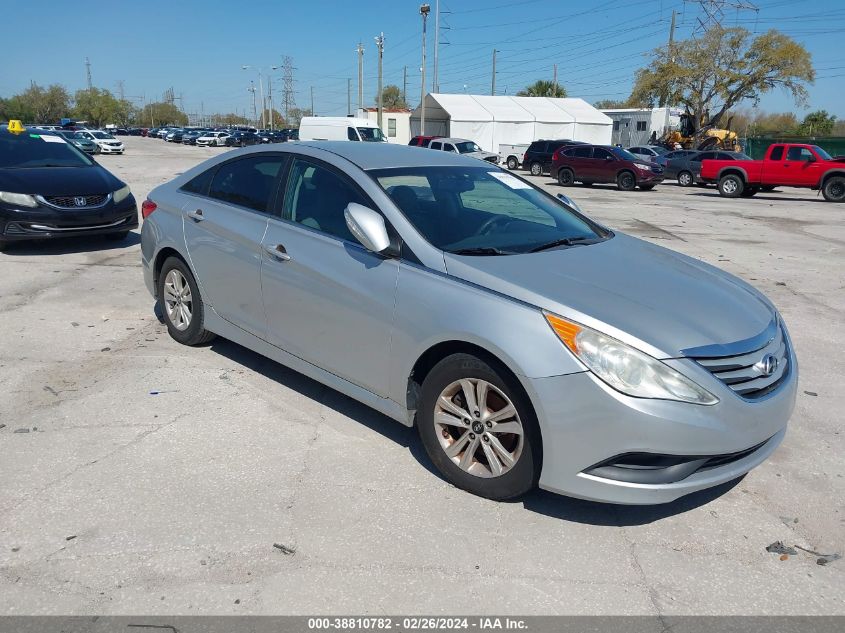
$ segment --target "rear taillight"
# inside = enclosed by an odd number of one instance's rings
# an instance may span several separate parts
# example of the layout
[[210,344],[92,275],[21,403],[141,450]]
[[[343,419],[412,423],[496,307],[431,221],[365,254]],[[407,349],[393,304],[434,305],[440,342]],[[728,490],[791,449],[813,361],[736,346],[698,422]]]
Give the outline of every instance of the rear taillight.
[[157,209],[157,205],[150,199],[145,199],[141,206],[141,210],[142,218],[145,219],[150,215]]
[[555,150],[552,156],[552,160],[558,160],[560,155],[560,149],[556,150]]

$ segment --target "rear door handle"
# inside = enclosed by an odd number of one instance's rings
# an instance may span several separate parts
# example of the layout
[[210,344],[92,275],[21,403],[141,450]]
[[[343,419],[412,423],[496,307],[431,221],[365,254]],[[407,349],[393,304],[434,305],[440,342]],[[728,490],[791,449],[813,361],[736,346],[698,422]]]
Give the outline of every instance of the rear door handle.
[[264,245],[265,252],[275,259],[282,261],[287,261],[291,260],[291,256],[287,252],[285,248],[282,244],[276,244],[274,245]]
[[188,217],[196,221],[200,221],[204,219],[203,213],[202,209],[197,209],[194,211],[188,211],[186,214]]

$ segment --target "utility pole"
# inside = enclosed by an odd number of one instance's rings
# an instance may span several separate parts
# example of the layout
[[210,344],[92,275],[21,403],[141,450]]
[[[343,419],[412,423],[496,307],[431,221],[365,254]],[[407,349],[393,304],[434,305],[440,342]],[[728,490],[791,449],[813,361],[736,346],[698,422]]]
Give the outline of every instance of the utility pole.
[[262,129],[266,128],[265,113],[266,115],[266,103],[264,99],[263,84],[260,70],[258,71],[259,85],[259,89],[262,107],[261,118]]
[[403,66],[403,84],[402,99],[407,105],[407,66]]
[[557,68],[557,64],[553,64],[553,96],[557,97],[558,91]]
[[254,86],[254,81],[250,79],[250,88],[247,90],[252,93],[253,111],[253,119],[257,126],[258,120],[256,104],[256,98],[255,94],[256,90]]
[[712,28],[720,28],[725,17],[725,9],[735,9],[738,15],[739,10],[755,11],[759,16],[759,8],[754,4],[746,0],[684,0],[685,3],[698,4],[701,8],[702,14],[696,18],[697,22],[692,34],[693,38],[700,34],[704,34]]
[[364,48],[360,41],[357,47],[358,59],[358,110],[363,109],[363,56]]
[[124,80],[117,80],[116,83],[118,91],[119,100],[124,102],[125,98],[125,85]]
[[347,88],[347,113],[349,117],[353,114],[351,108],[351,99],[352,83],[352,79],[348,77]]
[[422,55],[421,78],[421,112],[420,135],[425,135],[425,80],[426,58],[426,33],[427,17],[430,12],[430,4],[422,4],[419,10],[422,17]]
[[90,61],[88,57],[86,57],[85,62],[87,78],[87,90],[91,90],[93,86],[92,84],[91,67]]
[[495,95],[496,71],[496,53],[497,53],[496,49],[493,49],[492,66],[492,72],[491,91],[491,95]]
[[273,128],[273,119],[274,117],[272,101],[272,89],[271,84],[272,76],[268,72],[268,112],[269,128],[272,132]]
[[432,92],[439,93],[439,79],[438,74],[439,70],[439,66],[438,62],[439,58],[438,54],[440,29],[440,15],[439,0],[435,0],[435,27],[434,48],[433,71]]
[[314,103],[314,87],[312,86],[310,87],[311,101],[311,114],[312,116],[316,116]]
[[383,115],[383,96],[382,92],[383,88],[383,61],[384,35],[382,31],[375,39],[378,49],[378,81],[377,104],[377,123],[380,129],[382,127]]
[[[676,11],[673,9],[672,14],[667,50],[668,60],[670,63],[674,61],[673,49],[674,43],[674,35],[676,20]],[[661,92],[659,103],[659,107],[664,107],[667,105],[668,97],[668,89],[664,88]]]

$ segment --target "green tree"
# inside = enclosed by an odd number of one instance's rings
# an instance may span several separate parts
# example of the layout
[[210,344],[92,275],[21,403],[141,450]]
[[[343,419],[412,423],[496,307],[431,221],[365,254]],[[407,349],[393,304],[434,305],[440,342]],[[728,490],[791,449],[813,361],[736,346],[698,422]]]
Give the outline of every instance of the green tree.
[[226,114],[215,114],[209,116],[209,121],[213,126],[218,127],[233,125],[250,125],[252,122],[245,117],[234,113],[228,113]]
[[628,108],[627,101],[625,100],[613,100],[607,99],[605,100],[601,100],[594,103],[594,107],[600,110],[609,109],[615,109]]
[[176,125],[183,126],[188,124],[188,117],[176,107],[173,103],[165,102],[149,103],[141,110],[136,114],[136,122],[140,125],[152,127],[158,127],[166,125]]
[[804,136],[827,136],[832,134],[837,118],[835,115],[829,115],[826,110],[819,110],[806,115],[803,121],[798,127],[798,134]]
[[[386,109],[408,109],[408,105],[402,97],[401,89],[395,85],[386,85],[382,91],[382,95],[383,107]],[[375,98],[375,103],[378,104],[378,94]]]
[[560,98],[568,96],[564,87],[551,81],[543,80],[538,80],[517,93],[517,96],[542,97],[558,97]]
[[125,106],[106,89],[93,88],[76,91],[75,100],[74,114],[78,119],[86,121],[98,127],[108,124],[114,124],[120,122],[125,113]]
[[308,116],[312,116],[311,110],[309,109],[291,108],[288,112],[288,126],[294,128],[298,128],[302,118]]
[[3,101],[0,105],[0,119],[17,119],[32,123],[56,123],[70,113],[70,96],[63,86],[56,84],[51,85],[46,88],[34,83],[21,93]]
[[797,104],[807,103],[806,83],[811,83],[815,77],[810,54],[803,45],[774,29],[752,39],[750,32],[742,28],[711,28],[703,37],[676,42],[670,51],[666,46],[655,50],[650,65],[638,71],[631,99],[653,105],[663,100],[668,103],[683,106],[693,115],[699,126],[709,123],[718,125],[725,113],[746,99],[757,103],[761,95],[779,87],[791,93]]

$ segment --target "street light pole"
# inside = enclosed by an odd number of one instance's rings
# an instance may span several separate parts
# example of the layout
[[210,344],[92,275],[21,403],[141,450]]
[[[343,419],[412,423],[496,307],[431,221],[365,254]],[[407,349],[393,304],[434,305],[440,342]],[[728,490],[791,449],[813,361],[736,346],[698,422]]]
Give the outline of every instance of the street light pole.
[[420,135],[425,135],[425,81],[426,59],[426,33],[427,17],[430,11],[430,4],[422,4],[419,10],[422,17],[422,55],[421,78],[421,108],[420,131]]
[[383,115],[383,96],[382,92],[383,72],[383,59],[384,35],[382,31],[375,39],[378,49],[378,82],[377,105],[377,123],[380,129],[382,127]]

